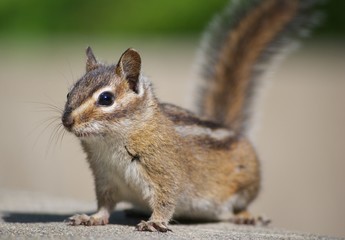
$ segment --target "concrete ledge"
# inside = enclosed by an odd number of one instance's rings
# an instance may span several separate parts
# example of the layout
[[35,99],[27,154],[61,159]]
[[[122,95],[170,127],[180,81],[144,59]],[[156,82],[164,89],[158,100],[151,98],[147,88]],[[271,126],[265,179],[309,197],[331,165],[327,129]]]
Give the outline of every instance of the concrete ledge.
[[140,239],[242,239],[338,239],[336,238],[305,233],[298,233],[290,231],[265,227],[239,226],[228,223],[180,224],[175,224],[171,226],[173,232],[163,233],[157,233],[139,232],[135,231],[134,226],[139,222],[138,218],[127,217],[123,210],[130,206],[122,203],[113,213],[110,219],[110,224],[106,226],[89,227],[83,226],[76,227],[67,225],[64,221],[67,218],[77,212],[90,212],[94,209],[94,204],[86,203],[82,203],[78,201],[48,196],[36,193],[28,192],[8,191],[0,190],[0,238],[3,239],[132,239],[130,240]]

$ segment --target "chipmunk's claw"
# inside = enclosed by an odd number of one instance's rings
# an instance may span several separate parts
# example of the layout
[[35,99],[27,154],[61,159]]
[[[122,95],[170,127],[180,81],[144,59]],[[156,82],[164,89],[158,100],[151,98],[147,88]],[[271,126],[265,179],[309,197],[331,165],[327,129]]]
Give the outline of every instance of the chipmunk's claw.
[[101,218],[94,216],[89,216],[85,214],[76,214],[68,219],[68,224],[72,226],[84,225],[87,226],[106,225],[108,222],[108,220],[103,218]]
[[76,214],[68,218],[68,225],[75,226],[82,225],[86,225],[86,223],[90,220],[90,216],[89,216],[85,214]]
[[261,216],[256,217],[245,211],[235,215],[230,221],[231,222],[235,224],[244,225],[263,226],[268,226],[271,222],[271,220],[265,217]]
[[140,231],[158,232],[165,232],[172,231],[169,227],[168,229],[167,223],[163,222],[145,221],[141,221],[136,227],[137,230]]

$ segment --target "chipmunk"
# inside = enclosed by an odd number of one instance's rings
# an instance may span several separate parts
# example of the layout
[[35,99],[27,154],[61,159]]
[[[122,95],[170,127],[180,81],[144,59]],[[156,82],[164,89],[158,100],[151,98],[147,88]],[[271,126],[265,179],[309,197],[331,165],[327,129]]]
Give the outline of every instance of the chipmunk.
[[286,44],[286,38],[310,25],[312,1],[292,0],[252,0],[250,1],[232,1],[228,8],[212,22],[202,42],[199,56],[201,85],[197,102],[198,112],[194,113],[176,106],[159,102],[154,93],[150,82],[141,72],[142,61],[139,53],[131,48],[124,52],[116,64],[106,65],[99,62],[89,46],[86,51],[87,58],[85,75],[75,83],[68,95],[62,118],[64,127],[78,137],[85,152],[94,177],[98,208],[98,212],[90,216],[84,214],[72,216],[69,220],[70,225],[102,225],[108,223],[110,214],[118,202],[127,201],[145,210],[150,210],[152,214],[148,221],[141,221],[135,228],[140,231],[156,231],[165,232],[170,230],[168,223],[173,218],[201,219],[211,221],[238,219],[248,223],[253,223],[252,218],[247,211],[247,207],[258,195],[260,188],[260,164],[255,150],[248,136],[251,114],[250,110],[259,75],[263,72],[263,68],[258,66],[269,61],[277,50]]

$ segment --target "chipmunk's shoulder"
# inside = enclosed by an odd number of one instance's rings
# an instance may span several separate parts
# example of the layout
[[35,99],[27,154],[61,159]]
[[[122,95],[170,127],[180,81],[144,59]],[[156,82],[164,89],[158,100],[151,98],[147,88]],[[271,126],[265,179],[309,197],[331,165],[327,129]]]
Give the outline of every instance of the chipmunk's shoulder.
[[161,103],[159,106],[163,114],[175,124],[178,125],[193,125],[212,129],[225,128],[222,124],[209,120],[205,119],[188,110],[178,106],[171,104],[165,103]]

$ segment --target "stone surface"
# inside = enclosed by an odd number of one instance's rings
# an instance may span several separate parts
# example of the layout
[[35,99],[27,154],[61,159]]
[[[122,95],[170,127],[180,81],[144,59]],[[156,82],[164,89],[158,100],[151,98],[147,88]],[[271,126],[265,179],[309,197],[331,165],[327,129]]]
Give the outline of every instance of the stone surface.
[[126,204],[120,204],[117,209],[111,216],[109,225],[92,227],[82,226],[70,226],[64,221],[70,216],[77,212],[84,212],[91,213],[95,204],[85,203],[79,201],[43,195],[38,193],[4,190],[0,190],[0,238],[3,239],[129,239],[133,240],[140,239],[241,239],[337,239],[335,238],[305,233],[300,233],[268,227],[239,226],[224,222],[218,223],[175,223],[171,225],[172,232],[162,233],[139,232],[135,230],[135,225],[141,220],[136,217],[129,217],[124,210],[130,207]]

